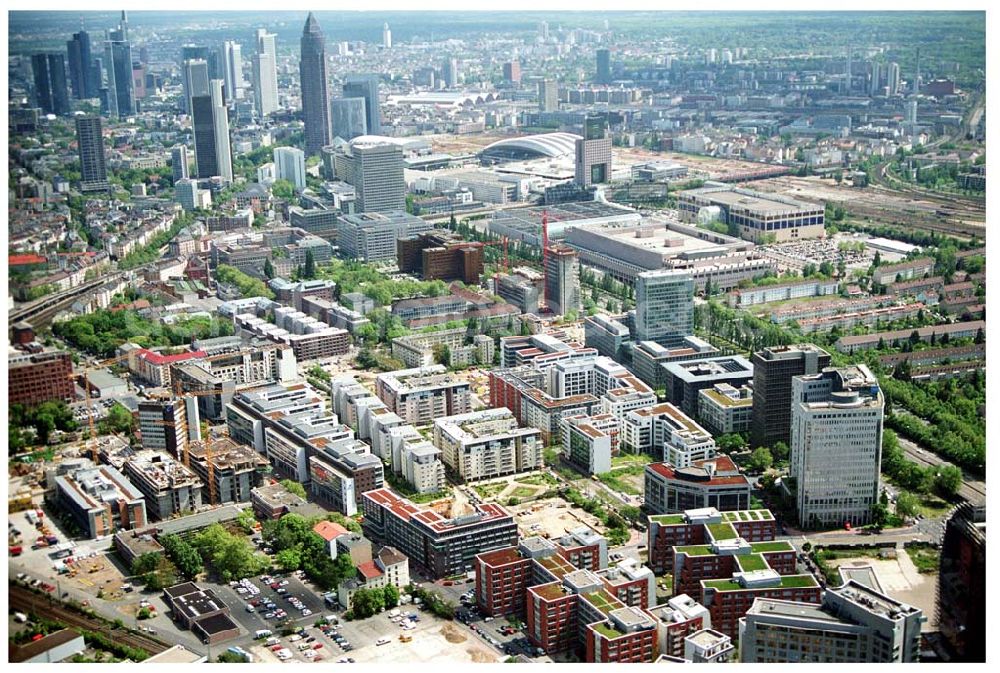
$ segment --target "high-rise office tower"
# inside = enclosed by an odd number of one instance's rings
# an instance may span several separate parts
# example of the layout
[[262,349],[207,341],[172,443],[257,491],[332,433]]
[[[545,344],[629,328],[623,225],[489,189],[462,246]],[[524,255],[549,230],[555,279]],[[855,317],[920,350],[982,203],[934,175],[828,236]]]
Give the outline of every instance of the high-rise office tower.
[[182,81],[184,96],[184,102],[183,107],[188,113],[192,112],[191,102],[193,98],[209,95],[209,84],[210,80],[207,60],[202,59],[184,60],[182,67]]
[[538,32],[539,30],[539,37],[543,40],[547,40],[549,36],[549,24],[545,21],[539,22]]
[[876,96],[881,94],[882,80],[883,75],[881,69],[881,64],[877,62],[871,62],[871,72],[869,84],[869,96]]
[[333,136],[348,140],[367,134],[366,109],[366,100],[360,97],[355,98],[346,98],[334,99],[331,103],[331,109],[333,124]]
[[917,122],[917,107],[918,103],[916,99],[913,99],[906,102],[906,123],[910,125],[915,125]]
[[223,49],[224,57],[224,71],[225,93],[227,102],[242,99],[244,86],[242,68],[241,45],[234,41],[225,41]]
[[591,185],[609,182],[611,178],[612,168],[612,141],[607,123],[603,116],[587,116],[584,121],[583,137],[575,141],[575,179],[580,186],[587,187]]
[[181,53],[181,62],[188,60],[205,60],[208,65],[209,79],[220,79],[224,80],[225,76],[224,69],[225,64],[223,54],[221,49],[217,47],[199,46],[190,44],[182,46]]
[[186,145],[181,144],[172,148],[171,153],[172,176],[175,183],[179,180],[189,178],[188,150]]
[[276,170],[276,178],[289,181],[300,191],[304,190],[306,186],[305,157],[303,151],[292,147],[277,147],[273,153],[273,157]]
[[639,273],[636,279],[636,309],[635,324],[637,341],[653,341],[669,348],[682,345],[684,337],[692,335],[694,331],[694,281],[690,273],[678,270],[664,269]]
[[224,84],[222,80],[210,80],[209,85],[209,94],[196,96],[191,98],[197,173],[198,178],[208,178],[218,176],[231,183],[233,175],[228,116],[223,93]]
[[986,507],[962,502],[947,521],[941,549],[937,601],[937,620],[940,631],[954,662],[986,662],[986,580],[987,576],[986,555]]
[[107,107],[109,115],[120,118],[134,114],[136,110],[133,84],[132,54],[131,47],[128,37],[128,30],[126,13],[122,11],[122,21],[117,29],[108,32],[108,38],[105,43],[104,58],[104,64],[107,76]]
[[564,315],[570,312],[579,312],[581,305],[579,267],[579,258],[577,252],[566,245],[557,244],[549,246],[545,262],[545,293],[547,306],[552,312],[558,315]]
[[884,402],[877,379],[864,364],[840,368],[829,367],[814,375],[797,376],[792,379],[792,405],[790,475],[795,481],[797,510],[800,525],[811,528],[850,525],[859,526],[870,523],[872,506],[878,503]]
[[831,359],[829,353],[811,344],[769,347],[753,354],[752,361],[754,368],[753,395],[753,411],[751,423],[751,445],[772,447],[778,441],[788,444],[790,439],[792,389],[792,379],[796,376],[817,374],[830,365]]
[[98,96],[97,88],[92,74],[93,60],[89,33],[82,31],[74,33],[71,40],[67,41],[67,58],[70,81],[74,98],[79,99],[88,99]]
[[96,115],[76,116],[75,122],[80,163],[81,177],[80,192],[88,192],[107,191],[109,187],[107,176],[101,117]]
[[367,133],[373,135],[380,135],[382,131],[378,89],[378,75],[352,75],[347,77],[343,86],[343,98],[361,97],[365,99]]
[[336,151],[334,155],[336,177],[356,187],[356,212],[385,212],[405,209],[405,195],[404,164],[401,146],[389,143],[364,144],[354,145],[342,151]]
[[540,112],[547,112],[558,111],[559,107],[558,90],[558,81],[547,79],[538,82],[538,92],[539,108]]
[[47,114],[64,115],[70,112],[69,96],[67,87],[65,63],[61,53],[38,53],[31,57],[35,92],[38,106]]
[[852,70],[852,47],[849,46],[847,50],[846,64],[845,69],[846,78],[845,93],[850,94],[852,90],[852,79],[853,75]]
[[383,27],[382,36],[382,40],[383,48],[387,49],[391,49],[392,45],[392,36],[390,28],[388,23],[384,23]]
[[300,72],[302,105],[304,125],[306,156],[318,155],[322,147],[329,145],[332,138],[332,129],[330,113],[330,99],[328,87],[325,40],[322,30],[311,11],[307,18],[301,39]]
[[894,62],[888,64],[887,75],[887,87],[889,96],[894,96],[900,93],[900,68],[898,63]]
[[503,77],[506,82],[515,83],[515,84],[521,82],[521,70],[519,60],[514,60],[503,64]]
[[457,59],[453,58],[449,58],[444,60],[442,70],[446,88],[454,88],[458,86],[458,78],[459,72]]
[[256,50],[252,61],[253,71],[253,81],[256,109],[259,116],[264,117],[278,109],[278,94],[276,70],[276,35],[269,33],[264,29],[258,29],[256,33]]
[[605,48],[596,50],[596,67],[595,82],[606,84],[611,82],[610,50]]

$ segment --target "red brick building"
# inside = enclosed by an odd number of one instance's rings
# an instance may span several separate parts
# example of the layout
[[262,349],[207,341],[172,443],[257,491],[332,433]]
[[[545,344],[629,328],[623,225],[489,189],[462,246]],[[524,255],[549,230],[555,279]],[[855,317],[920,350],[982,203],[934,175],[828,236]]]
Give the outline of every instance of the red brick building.
[[705,508],[677,514],[666,514],[649,517],[647,540],[649,556],[648,564],[656,573],[669,572],[673,567],[673,547],[706,544],[712,541],[707,536],[707,526],[724,523],[732,524],[738,536],[750,542],[760,542],[774,540],[777,530],[776,523],[772,514],[767,510],[752,510],[728,512],[720,512],[713,508]]
[[51,400],[61,400],[71,403],[75,398],[74,384],[72,378],[72,360],[69,352],[47,352],[25,355],[19,355],[8,358],[8,404],[20,404],[32,406]]
[[821,589],[813,575],[799,575],[781,576],[771,570],[737,574],[731,579],[702,580],[702,605],[708,609],[711,616],[712,628],[727,635],[734,640],[738,638],[739,628],[739,620],[744,617],[757,598],[777,599],[804,603],[819,604],[821,600]]

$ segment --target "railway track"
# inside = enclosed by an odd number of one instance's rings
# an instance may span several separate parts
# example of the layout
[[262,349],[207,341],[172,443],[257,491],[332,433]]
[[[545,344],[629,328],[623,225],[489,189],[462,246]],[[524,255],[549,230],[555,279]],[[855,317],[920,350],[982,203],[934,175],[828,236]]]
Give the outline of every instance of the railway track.
[[148,635],[135,633],[123,628],[117,628],[102,619],[81,614],[60,603],[56,598],[40,595],[21,585],[12,583],[9,587],[9,599],[11,607],[25,612],[30,612],[42,617],[49,618],[71,627],[76,627],[100,633],[116,642],[144,651],[151,655],[161,653],[171,646]]

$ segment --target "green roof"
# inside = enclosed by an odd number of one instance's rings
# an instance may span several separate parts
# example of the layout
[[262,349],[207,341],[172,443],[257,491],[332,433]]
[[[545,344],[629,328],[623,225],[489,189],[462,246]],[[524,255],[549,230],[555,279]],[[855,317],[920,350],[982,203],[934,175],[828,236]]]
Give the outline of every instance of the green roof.
[[758,554],[751,554],[749,555],[737,555],[735,558],[742,571],[749,572],[768,569],[769,567],[762,556]]
[[675,553],[685,553],[691,556],[704,556],[713,554],[712,548],[708,545],[691,545],[687,546],[679,546],[674,548]]
[[730,523],[721,523],[717,524],[708,524],[706,527],[711,533],[713,540],[718,541],[734,539],[739,537],[736,531]]
[[714,580],[703,580],[703,584],[707,587],[710,587],[722,591],[727,591],[738,590],[742,588],[740,584],[734,580],[730,579],[718,579]]
[[606,637],[613,639],[625,635],[605,622],[600,622],[593,625],[594,629],[602,634]]
[[760,542],[751,544],[752,553],[782,552],[783,551],[794,551],[794,548],[790,542],[786,541],[772,541],[770,542]]
[[684,514],[662,514],[650,517],[649,518],[650,520],[664,525],[677,525],[685,523]]
[[549,584],[533,587],[532,588],[538,595],[547,600],[553,600],[561,598],[569,594],[560,583],[554,582]]
[[[818,587],[817,580],[811,575],[780,576],[780,583],[776,586],[769,586],[759,587],[759,590],[763,590],[781,588],[795,588]],[[703,585],[720,591],[735,591],[745,589],[738,582],[732,579],[719,579],[715,580],[702,580]],[[755,590],[753,587],[747,590]]]
[[599,610],[607,614],[614,610],[625,606],[621,602],[602,589],[582,596]]
[[781,588],[795,588],[814,587],[818,586],[816,579],[811,575],[802,575],[783,576],[781,579]]

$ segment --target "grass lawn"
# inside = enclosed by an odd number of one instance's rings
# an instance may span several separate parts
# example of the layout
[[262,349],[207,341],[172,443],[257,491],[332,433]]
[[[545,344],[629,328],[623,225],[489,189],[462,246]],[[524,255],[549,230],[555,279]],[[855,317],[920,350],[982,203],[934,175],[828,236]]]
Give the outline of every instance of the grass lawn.
[[612,469],[622,467],[635,465],[644,466],[654,461],[651,455],[644,454],[621,454],[617,456],[613,456],[611,460]]
[[953,507],[953,505],[933,494],[923,494],[918,496],[918,511],[926,517],[931,518],[943,516]]
[[544,472],[528,475],[516,479],[517,482],[523,484],[540,486],[544,485],[557,486],[559,482],[549,474]]
[[496,496],[507,487],[507,482],[500,482],[502,483],[475,485],[472,487],[484,500]]
[[929,574],[938,572],[940,560],[940,552],[930,547],[911,547],[906,549],[906,552],[921,574]]
[[622,479],[616,475],[620,473],[607,473],[598,475],[600,481],[611,488],[621,493],[632,495],[641,495],[641,491]]
[[525,486],[519,486],[514,489],[514,491],[508,495],[510,495],[510,497],[519,498],[519,499],[524,498],[531,497],[535,495],[538,489],[534,488]]

